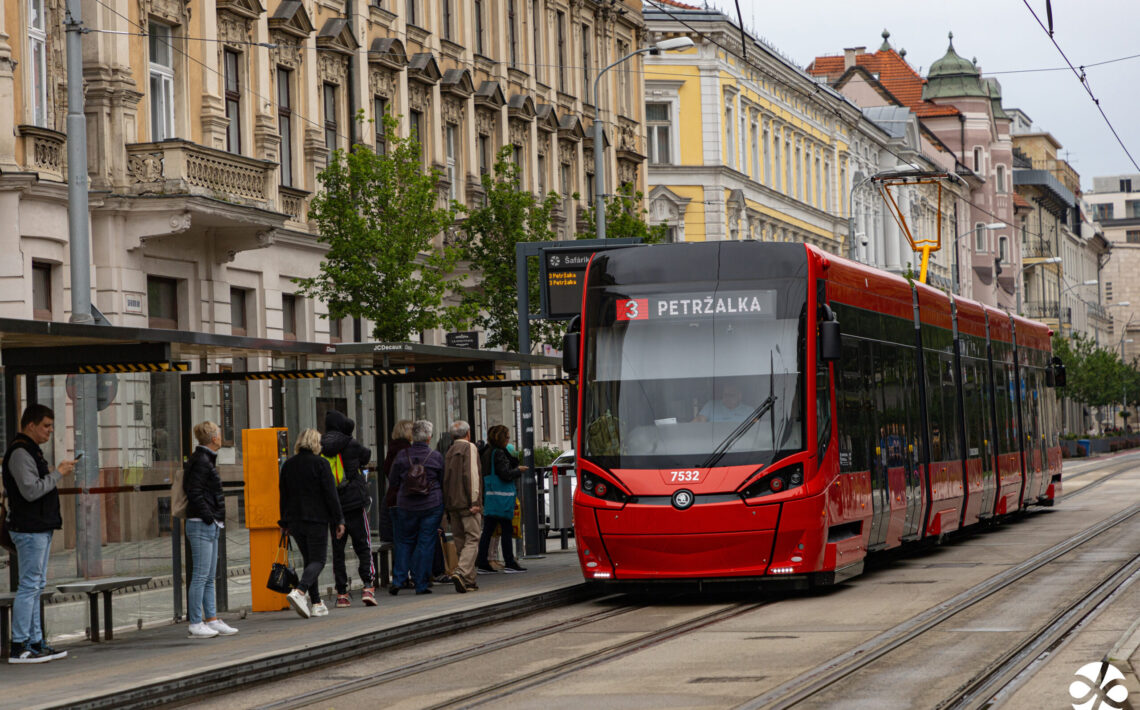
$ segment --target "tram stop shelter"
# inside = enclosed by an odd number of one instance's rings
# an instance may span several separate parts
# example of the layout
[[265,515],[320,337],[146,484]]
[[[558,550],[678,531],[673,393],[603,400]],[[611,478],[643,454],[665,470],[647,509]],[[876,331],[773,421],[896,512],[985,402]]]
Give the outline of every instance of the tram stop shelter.
[[[374,466],[383,460],[394,423],[402,419],[429,419],[436,425],[433,446],[454,419],[467,419],[476,433],[501,422],[517,434],[521,423],[512,387],[548,385],[551,391],[566,385],[557,358],[416,343],[321,343],[169,330],[0,318],[0,440],[5,446],[17,429],[20,412],[31,402],[46,404],[57,414],[55,435],[43,448],[51,462],[73,457],[75,376],[94,375],[98,378],[97,455],[90,449],[75,476],[61,487],[64,528],[53,540],[49,584],[107,576],[144,575],[155,578],[150,587],[169,585],[172,598],[165,602],[165,619],[182,617],[182,547],[179,521],[170,515],[170,476],[193,449],[192,426],[203,419],[219,423],[223,440],[217,463],[229,501],[226,524],[220,545],[217,585],[219,609],[242,605],[249,593],[248,536],[244,523],[242,429],[284,426],[288,431],[290,448],[303,428],[324,429],[325,412],[336,409],[356,421],[355,437],[371,449]],[[138,604],[140,624],[151,601],[140,590],[115,604]],[[15,588],[15,566],[0,549],[0,565],[8,562],[10,590]],[[562,393],[542,398],[554,409],[564,406]],[[372,474],[373,500],[380,500],[382,482]],[[551,412],[550,420],[563,421],[568,412]],[[376,531],[378,505],[372,505],[371,522]],[[320,580],[331,584],[331,563]],[[352,577],[356,564],[350,553],[348,567]]]

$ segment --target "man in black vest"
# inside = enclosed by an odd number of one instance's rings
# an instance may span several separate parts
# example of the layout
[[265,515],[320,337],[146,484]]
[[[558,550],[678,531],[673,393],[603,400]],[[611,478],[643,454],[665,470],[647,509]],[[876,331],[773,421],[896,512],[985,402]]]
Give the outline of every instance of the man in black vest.
[[44,405],[32,404],[24,412],[20,420],[21,431],[14,438],[4,455],[2,478],[9,504],[8,527],[16,547],[20,577],[13,609],[12,643],[9,663],[40,663],[67,656],[67,651],[57,651],[46,644],[43,638],[39,609],[39,597],[45,587],[51,541],[54,530],[63,528],[57,486],[63,477],[71,475],[75,468],[75,460],[62,461],[56,471],[52,472],[40,446],[50,440],[54,430],[54,412]]

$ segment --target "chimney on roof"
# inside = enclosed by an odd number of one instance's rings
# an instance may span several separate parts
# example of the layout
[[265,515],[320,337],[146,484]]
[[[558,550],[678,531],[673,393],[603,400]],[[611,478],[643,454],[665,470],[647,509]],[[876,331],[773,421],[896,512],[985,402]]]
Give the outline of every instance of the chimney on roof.
[[856,64],[856,57],[865,53],[866,47],[862,45],[861,47],[847,48],[844,49],[844,71],[848,70]]

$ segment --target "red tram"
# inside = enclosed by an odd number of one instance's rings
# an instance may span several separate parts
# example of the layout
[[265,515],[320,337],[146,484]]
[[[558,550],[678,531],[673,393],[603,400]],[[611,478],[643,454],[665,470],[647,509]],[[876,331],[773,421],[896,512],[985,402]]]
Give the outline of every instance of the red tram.
[[578,480],[573,506],[578,552],[585,579],[613,583],[657,581],[739,582],[801,586],[833,584],[861,573],[866,555],[1001,518],[1032,505],[1052,505],[1061,488],[1058,410],[1051,386],[1065,377],[1059,361],[1052,359],[1048,327],[800,244],[714,242],[633,247],[594,255],[586,275],[582,312],[565,338],[565,369],[579,374],[576,441]]

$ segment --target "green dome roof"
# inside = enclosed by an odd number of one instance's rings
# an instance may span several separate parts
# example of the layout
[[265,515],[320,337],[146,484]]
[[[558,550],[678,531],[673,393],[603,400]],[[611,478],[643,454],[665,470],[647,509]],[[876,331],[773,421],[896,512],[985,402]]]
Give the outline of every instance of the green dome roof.
[[989,97],[989,92],[979,82],[980,73],[974,64],[956,53],[951,42],[954,34],[950,33],[950,43],[945,55],[932,65],[927,77],[927,82],[923,90],[923,99],[952,98],[972,96]]

